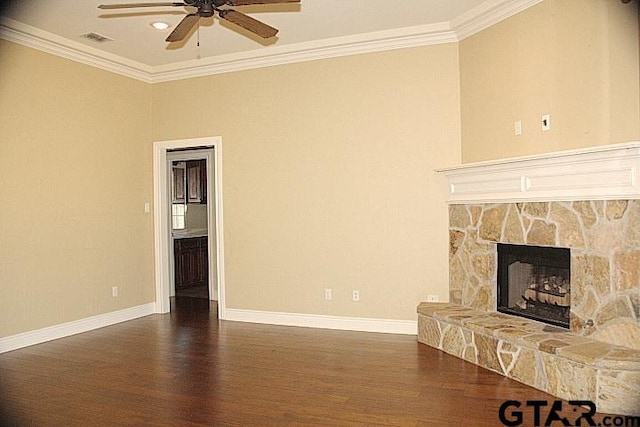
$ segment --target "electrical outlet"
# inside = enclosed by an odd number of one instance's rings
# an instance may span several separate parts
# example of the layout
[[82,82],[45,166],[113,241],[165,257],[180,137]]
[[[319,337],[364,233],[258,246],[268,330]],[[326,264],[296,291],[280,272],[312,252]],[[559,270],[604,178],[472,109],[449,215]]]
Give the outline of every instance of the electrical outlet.
[[437,295],[427,295],[427,302],[438,302],[439,300],[439,296]]
[[514,122],[514,134],[517,136],[522,135],[522,121],[519,120]]
[[119,296],[119,288],[117,286],[113,286],[112,289],[112,297],[114,297],[114,298]]
[[324,296],[325,300],[332,300],[332,289],[328,288],[327,287],[324,291]]
[[360,301],[360,294],[359,290],[353,290],[352,293],[352,301],[356,302]]

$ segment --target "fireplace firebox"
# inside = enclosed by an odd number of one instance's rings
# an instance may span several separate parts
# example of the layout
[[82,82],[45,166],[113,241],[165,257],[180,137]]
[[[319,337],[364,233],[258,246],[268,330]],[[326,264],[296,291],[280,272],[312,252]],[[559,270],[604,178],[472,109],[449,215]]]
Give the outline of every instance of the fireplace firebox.
[[571,295],[570,274],[570,249],[565,248],[502,244],[498,244],[497,296],[498,312],[525,317],[569,329],[570,319]]

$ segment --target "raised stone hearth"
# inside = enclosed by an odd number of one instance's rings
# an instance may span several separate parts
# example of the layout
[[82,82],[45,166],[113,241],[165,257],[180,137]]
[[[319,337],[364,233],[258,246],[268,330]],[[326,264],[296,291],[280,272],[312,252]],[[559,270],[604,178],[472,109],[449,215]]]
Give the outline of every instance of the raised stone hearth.
[[450,303],[421,303],[418,307],[418,341],[566,400],[588,400],[596,403],[599,412],[632,415],[640,415],[640,352],[621,346],[612,345],[571,333],[564,329],[551,326],[535,321],[498,313],[490,313]]

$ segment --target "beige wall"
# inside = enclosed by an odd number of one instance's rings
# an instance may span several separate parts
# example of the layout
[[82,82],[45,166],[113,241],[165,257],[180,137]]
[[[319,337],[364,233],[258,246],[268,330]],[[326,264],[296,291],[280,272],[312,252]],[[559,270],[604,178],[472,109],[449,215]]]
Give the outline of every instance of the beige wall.
[[[153,270],[152,216],[144,213],[144,201],[152,202],[151,139],[151,89],[149,85],[8,42],[0,40],[0,285],[0,336],[6,336],[154,301]],[[111,298],[111,286],[120,286],[120,298]]]
[[[464,162],[469,162],[623,142],[640,139],[640,109],[638,27],[637,1],[629,4],[608,0],[547,0],[460,42],[461,103],[462,109],[462,156]],[[543,114],[551,114],[552,129],[544,134],[541,130],[540,121]],[[521,136],[514,136],[515,120],[522,120],[523,132]]]
[[[227,307],[232,308],[378,318],[415,320],[415,306],[429,294],[448,296],[446,184],[433,168],[459,163],[459,112],[457,44],[447,44],[288,65],[159,84],[153,86],[153,140],[163,140],[220,135],[223,141],[223,176]],[[333,288],[334,301],[324,301],[323,288]],[[361,290],[361,302],[350,301],[351,289]]]

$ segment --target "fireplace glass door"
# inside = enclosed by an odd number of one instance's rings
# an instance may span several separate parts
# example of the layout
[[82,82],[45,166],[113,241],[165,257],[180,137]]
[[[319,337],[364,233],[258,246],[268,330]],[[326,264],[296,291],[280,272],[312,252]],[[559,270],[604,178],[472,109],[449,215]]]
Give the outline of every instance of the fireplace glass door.
[[503,244],[498,244],[498,282],[497,292],[499,312],[525,317],[562,327],[569,328],[571,294],[570,277],[570,250],[566,248],[530,246]]

